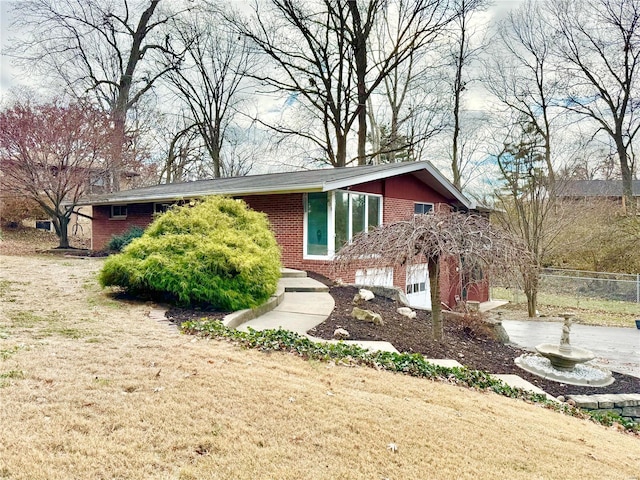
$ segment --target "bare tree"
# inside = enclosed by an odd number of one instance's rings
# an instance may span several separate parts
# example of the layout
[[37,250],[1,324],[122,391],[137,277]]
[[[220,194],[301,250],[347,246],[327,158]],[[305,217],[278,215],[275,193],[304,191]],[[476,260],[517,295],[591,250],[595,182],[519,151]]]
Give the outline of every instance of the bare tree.
[[[173,69],[181,55],[174,53],[171,35],[162,30],[170,19],[180,14],[180,11],[164,12],[158,7],[160,0],[106,2],[99,0],[29,0],[15,3],[14,14],[17,19],[13,27],[29,33],[29,40],[16,43],[15,48],[21,58],[47,75],[54,75],[62,81],[70,93],[80,100],[90,93],[99,104],[111,114],[115,127],[115,139],[124,142],[128,112],[156,83],[164,74]],[[122,165],[122,142],[114,152],[110,167],[113,190],[119,190]],[[175,61],[167,64],[164,60],[168,55]]]
[[453,125],[451,158],[452,182],[460,191],[462,187],[462,164],[460,143],[462,116],[461,111],[464,93],[467,89],[472,79],[468,71],[472,62],[483,47],[482,45],[474,46],[472,42],[476,40],[478,27],[474,25],[473,20],[474,14],[486,8],[489,4],[489,0],[455,0],[453,8],[459,13],[452,24],[450,51],[451,64],[454,68],[454,74],[452,83],[453,105]]
[[188,120],[188,125],[181,125],[181,128],[177,131],[172,130],[170,139],[166,150],[166,157],[158,176],[159,183],[178,183],[198,178],[200,176],[193,173],[201,161],[204,151],[201,140],[194,125]]
[[555,49],[562,66],[563,75],[567,81],[567,95],[565,109],[593,120],[597,126],[597,130],[606,133],[614,142],[622,174],[623,192],[627,213],[635,214],[637,207],[633,198],[632,181],[634,177],[635,161],[632,150],[634,140],[640,128],[640,119],[638,115],[638,80],[640,64],[640,3],[636,0],[586,0],[579,2],[564,0],[550,4],[550,21],[554,26],[553,35],[559,40]]
[[548,182],[553,183],[555,179],[555,170],[553,162],[552,145],[553,122],[557,116],[558,98],[560,90],[555,67],[552,63],[553,36],[549,34],[539,3],[529,0],[511,14],[498,26],[498,45],[485,64],[485,86],[511,113],[527,123],[529,128],[533,128],[537,137],[542,140],[542,150]]
[[507,136],[501,143],[499,150],[493,154],[501,173],[502,187],[495,192],[497,199],[497,209],[496,218],[503,228],[514,236],[520,238],[528,251],[531,261],[522,271],[523,289],[527,298],[529,317],[536,317],[537,301],[540,270],[544,260],[550,252],[556,238],[560,232],[570,222],[568,217],[556,214],[557,196],[553,189],[562,188],[558,177],[551,183],[546,167],[545,154],[546,148],[544,139],[540,135],[536,126],[531,123],[525,115],[520,122],[514,123]]
[[76,104],[65,106],[54,104],[34,106],[27,104],[18,104],[0,113],[0,156],[2,189],[4,193],[33,200],[51,217],[61,248],[69,247],[68,224],[79,199],[88,189],[92,180],[102,174],[104,159],[110,155],[113,133],[110,119],[104,114],[86,105]]
[[[424,144],[443,130],[445,123],[446,110],[442,90],[442,67],[439,63],[437,50],[427,45],[421,49],[412,51],[404,62],[400,63],[385,76],[378,91],[371,94],[368,99],[368,136],[372,151],[367,155],[369,163],[389,163],[412,160],[419,156]],[[389,45],[398,34],[396,30],[400,25],[389,18],[390,12],[385,11],[376,26],[375,39],[376,45]],[[375,47],[370,49],[374,65],[381,65],[384,57],[387,53],[384,49]]]
[[[309,141],[322,151],[327,163],[337,167],[348,165],[347,152],[348,138],[358,120],[358,163],[365,163],[367,100],[388,74],[398,65],[406,61],[416,49],[420,49],[434,39],[451,19],[445,0],[397,0],[389,2],[378,0],[339,2],[335,0],[320,0],[312,2],[293,0],[270,0],[254,4],[253,14],[248,18],[238,17],[231,19],[239,33],[248,39],[273,62],[274,70],[254,77],[273,92],[285,92],[308,113],[317,129],[294,127],[281,124],[269,124],[282,135],[295,135]],[[395,36],[388,44],[376,46],[387,53],[378,61],[372,63],[370,52],[372,27],[385,9],[395,9],[395,14],[390,16],[398,23]]]
[[367,262],[379,266],[401,266],[427,262],[431,292],[433,338],[440,340],[443,336],[443,325],[441,309],[440,284],[440,263],[452,257],[457,263],[461,277],[474,269],[481,268],[488,274],[508,271],[525,262],[528,257],[524,248],[520,247],[520,242],[503,230],[495,228],[486,218],[475,215],[445,211],[437,211],[426,215],[416,215],[410,220],[385,224],[365,233],[360,234],[338,252],[336,259],[337,268],[342,269],[354,264],[361,263],[365,257]]
[[232,123],[243,100],[241,93],[243,82],[252,63],[252,57],[245,40],[227,29],[210,9],[194,9],[189,16],[184,16],[174,21],[174,28],[181,50],[185,49],[185,59],[177,69],[170,71],[167,77],[171,87],[187,105],[194,125],[203,141],[212,163],[212,174],[215,179],[221,176],[230,168],[224,166],[222,152],[228,129]]

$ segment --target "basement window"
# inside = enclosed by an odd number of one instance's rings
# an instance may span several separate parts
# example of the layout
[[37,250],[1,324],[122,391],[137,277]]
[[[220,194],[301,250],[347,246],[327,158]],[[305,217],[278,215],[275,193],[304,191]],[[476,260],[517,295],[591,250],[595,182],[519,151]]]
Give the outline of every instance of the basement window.
[[127,205],[113,205],[111,206],[110,217],[112,219],[125,219],[127,216]]

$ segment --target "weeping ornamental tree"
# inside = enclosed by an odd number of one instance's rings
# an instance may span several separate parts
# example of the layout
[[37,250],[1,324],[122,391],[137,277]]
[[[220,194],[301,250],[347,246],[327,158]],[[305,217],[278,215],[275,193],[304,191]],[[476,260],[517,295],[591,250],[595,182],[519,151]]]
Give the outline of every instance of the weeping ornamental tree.
[[381,267],[394,266],[407,266],[426,263],[428,265],[432,310],[432,333],[434,338],[439,340],[443,339],[443,326],[440,291],[440,270],[441,262],[449,258],[455,259],[461,279],[474,270],[480,267],[486,275],[508,274],[512,271],[519,271],[518,266],[528,261],[529,255],[518,239],[501,229],[495,227],[483,216],[447,211],[438,211],[430,214],[416,215],[411,219],[382,225],[366,233],[362,233],[338,252],[336,259],[336,270],[343,270],[355,264],[362,264],[364,260],[369,265]]

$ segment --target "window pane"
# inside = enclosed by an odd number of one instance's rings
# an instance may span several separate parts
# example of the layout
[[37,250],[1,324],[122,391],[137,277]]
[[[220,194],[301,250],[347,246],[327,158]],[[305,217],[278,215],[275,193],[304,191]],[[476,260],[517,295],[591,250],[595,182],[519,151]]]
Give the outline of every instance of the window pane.
[[368,231],[375,227],[379,225],[380,211],[380,197],[370,196],[368,198]]
[[366,199],[365,195],[357,194],[351,194],[352,222],[352,238],[365,229],[365,203]]
[[426,214],[430,212],[433,208],[433,204],[421,203],[417,203],[415,204],[414,205],[414,213],[417,214]]
[[327,235],[328,231],[327,198],[327,193],[322,192],[320,193],[309,193],[307,197],[307,253],[310,255],[327,255],[328,251]]
[[344,192],[335,192],[335,249],[337,251],[349,241],[348,217],[349,209],[348,197],[348,193]]

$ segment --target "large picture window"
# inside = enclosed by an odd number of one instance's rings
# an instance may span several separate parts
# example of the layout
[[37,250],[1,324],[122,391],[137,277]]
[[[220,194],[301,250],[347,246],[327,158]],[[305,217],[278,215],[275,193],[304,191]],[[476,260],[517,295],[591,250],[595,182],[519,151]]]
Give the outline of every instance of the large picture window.
[[330,192],[312,193],[306,194],[305,217],[306,232],[305,237],[305,255],[328,257],[337,251],[359,233],[377,226],[381,224],[381,197],[376,195],[342,191]]

